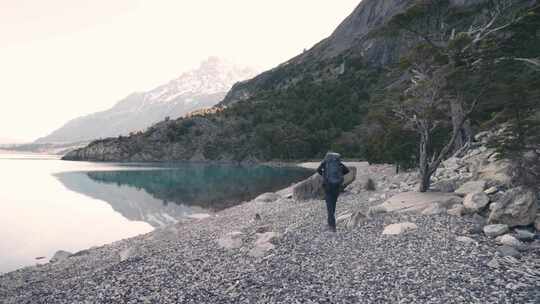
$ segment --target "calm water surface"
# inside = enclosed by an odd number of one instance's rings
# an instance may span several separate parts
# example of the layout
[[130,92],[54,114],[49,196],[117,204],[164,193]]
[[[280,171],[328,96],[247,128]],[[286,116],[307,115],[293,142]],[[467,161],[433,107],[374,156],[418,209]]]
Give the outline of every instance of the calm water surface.
[[[299,168],[275,168],[262,166],[246,167],[227,165],[189,164],[122,164],[61,161],[51,156],[43,156],[0,153],[0,273],[11,271],[24,266],[47,262],[58,249],[72,252],[134,236],[171,224],[194,213],[212,213],[251,199],[264,192],[274,191],[287,186],[310,175],[312,171]],[[46,257],[39,261],[35,257]]]

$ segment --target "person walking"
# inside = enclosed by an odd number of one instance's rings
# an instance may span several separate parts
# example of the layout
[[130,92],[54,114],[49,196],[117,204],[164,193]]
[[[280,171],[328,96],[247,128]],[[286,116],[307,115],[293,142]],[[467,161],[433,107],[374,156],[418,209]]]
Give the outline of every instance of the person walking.
[[340,154],[332,152],[328,152],[316,171],[323,177],[323,186],[325,193],[325,198],[327,209],[327,222],[329,231],[336,232],[336,223],[335,216],[336,204],[344,179],[344,175],[348,174],[350,170],[342,163]]

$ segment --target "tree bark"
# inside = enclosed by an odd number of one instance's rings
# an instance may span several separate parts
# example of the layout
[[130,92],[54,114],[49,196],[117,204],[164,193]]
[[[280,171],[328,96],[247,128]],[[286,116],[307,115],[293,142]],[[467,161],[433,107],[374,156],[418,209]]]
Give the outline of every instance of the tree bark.
[[466,115],[467,115],[463,109],[463,104],[460,99],[461,98],[451,99],[450,105],[451,107],[451,116],[453,131],[458,134],[455,141],[453,149],[454,153],[462,148],[472,140],[472,131],[470,121],[466,119]]
[[421,128],[420,133],[419,159],[419,168],[421,180],[419,191],[424,192],[428,191],[430,187],[431,173],[430,175],[429,153],[431,139],[430,130],[425,126]]

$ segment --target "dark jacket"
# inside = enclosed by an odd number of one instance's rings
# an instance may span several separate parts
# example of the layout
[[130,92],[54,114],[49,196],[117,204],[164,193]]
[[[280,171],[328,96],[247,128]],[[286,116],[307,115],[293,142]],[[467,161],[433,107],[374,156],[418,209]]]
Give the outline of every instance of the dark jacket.
[[[340,157],[332,153],[332,154],[329,153],[321,163],[318,168],[317,171],[318,174],[324,177],[324,173],[326,161],[329,157]],[[342,170],[342,172],[344,176],[350,172],[350,171],[340,160],[340,166]]]

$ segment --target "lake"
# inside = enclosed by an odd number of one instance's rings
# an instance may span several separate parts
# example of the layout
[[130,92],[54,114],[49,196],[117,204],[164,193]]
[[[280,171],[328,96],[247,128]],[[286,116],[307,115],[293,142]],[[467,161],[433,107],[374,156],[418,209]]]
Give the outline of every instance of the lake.
[[246,166],[182,163],[156,163],[138,164],[75,162],[62,161],[53,156],[0,153],[0,273],[11,271],[24,266],[47,262],[57,250],[77,251],[131,237],[173,224],[193,214],[216,212],[254,198],[261,193],[275,191],[303,179],[312,174],[311,170],[293,167]]

